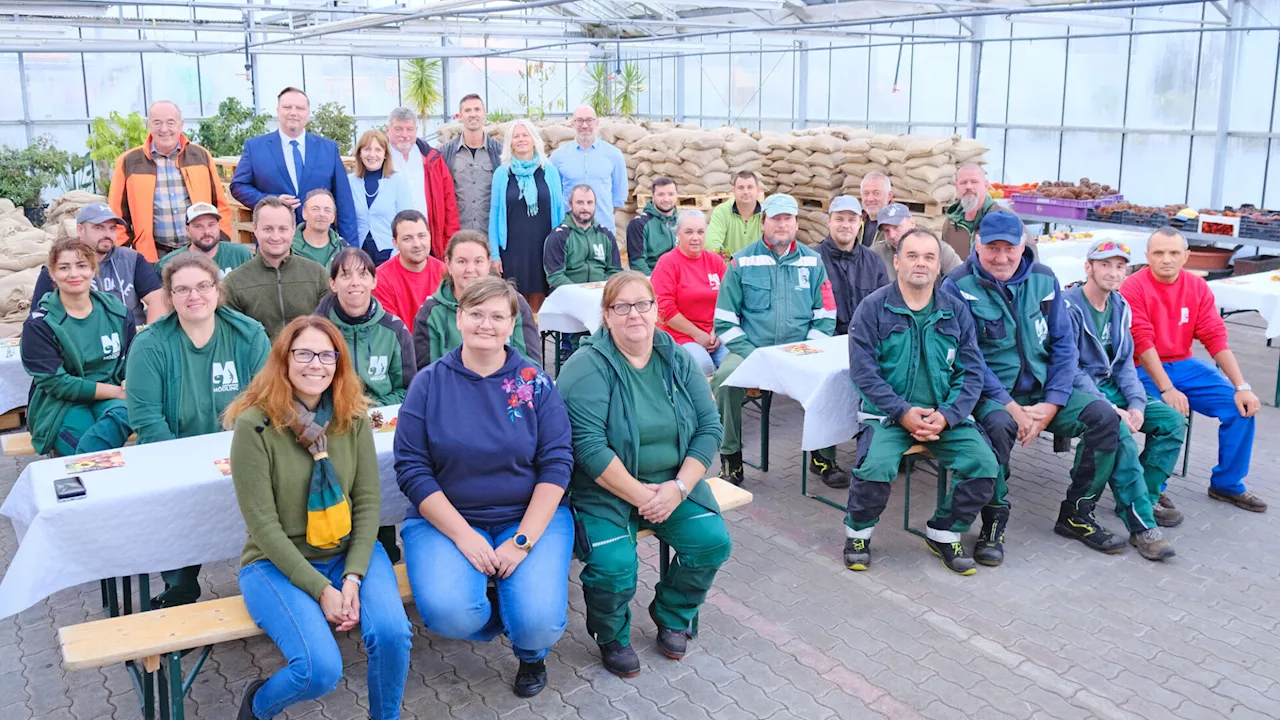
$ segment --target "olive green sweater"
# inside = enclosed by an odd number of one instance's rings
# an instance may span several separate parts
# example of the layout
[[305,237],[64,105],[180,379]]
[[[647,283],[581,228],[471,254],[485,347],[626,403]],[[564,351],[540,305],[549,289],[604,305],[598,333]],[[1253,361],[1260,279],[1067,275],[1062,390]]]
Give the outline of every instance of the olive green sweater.
[[317,600],[330,581],[310,564],[346,554],[344,574],[365,575],[378,529],[380,514],[379,472],[371,427],[366,417],[356,418],[347,434],[328,434],[328,452],[352,511],[352,532],[336,547],[324,551],[306,544],[307,505],[313,461],[290,429],[279,430],[269,424],[261,410],[255,407],[244,412],[235,421],[231,452],[232,477],[238,501],[249,535],[241,557],[242,568],[263,559],[269,560],[297,586]]

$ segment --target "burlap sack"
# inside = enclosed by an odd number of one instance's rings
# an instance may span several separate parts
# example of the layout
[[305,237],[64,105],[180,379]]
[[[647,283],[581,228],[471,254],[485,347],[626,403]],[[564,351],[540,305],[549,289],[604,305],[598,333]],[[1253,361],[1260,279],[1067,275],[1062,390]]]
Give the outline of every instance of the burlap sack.
[[24,321],[29,311],[37,279],[40,273],[40,265],[17,272],[10,273],[0,276],[0,322],[9,323],[20,323]]
[[0,271],[15,272],[38,266],[46,261],[54,238],[40,230],[32,229],[0,239]]

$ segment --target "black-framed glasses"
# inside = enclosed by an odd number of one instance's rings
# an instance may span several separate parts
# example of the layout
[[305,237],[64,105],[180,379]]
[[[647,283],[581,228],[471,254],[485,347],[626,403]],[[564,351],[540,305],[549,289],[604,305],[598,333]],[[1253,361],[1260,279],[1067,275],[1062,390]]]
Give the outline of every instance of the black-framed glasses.
[[315,351],[308,349],[300,348],[290,350],[290,354],[295,361],[301,364],[309,364],[314,359],[318,357],[322,365],[335,365],[340,354],[336,351]]
[[628,315],[634,307],[640,314],[648,313],[655,304],[655,300],[644,300],[633,303],[616,303],[608,307],[615,315],[622,316]]

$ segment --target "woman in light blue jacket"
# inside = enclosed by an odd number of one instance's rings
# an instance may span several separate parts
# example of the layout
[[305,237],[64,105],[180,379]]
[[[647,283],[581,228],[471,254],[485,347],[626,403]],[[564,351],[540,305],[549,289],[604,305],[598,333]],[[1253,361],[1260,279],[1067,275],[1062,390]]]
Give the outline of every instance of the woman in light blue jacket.
[[549,291],[543,261],[543,250],[549,231],[564,221],[566,209],[562,194],[560,174],[544,155],[542,139],[532,122],[522,118],[511,123],[507,130],[502,155],[502,165],[493,173],[489,236],[491,258],[499,273],[505,278],[514,280],[518,291],[525,299],[535,314]]
[[377,265],[383,264],[393,253],[391,222],[397,213],[413,207],[408,183],[403,175],[395,174],[387,136],[381,131],[374,129],[365,132],[360,138],[355,150],[357,161],[355,170],[348,178],[357,217],[357,245],[367,252]]

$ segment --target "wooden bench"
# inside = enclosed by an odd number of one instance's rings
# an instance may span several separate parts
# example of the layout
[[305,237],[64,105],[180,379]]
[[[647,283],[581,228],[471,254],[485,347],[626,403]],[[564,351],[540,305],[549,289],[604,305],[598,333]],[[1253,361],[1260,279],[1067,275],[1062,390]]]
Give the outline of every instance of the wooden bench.
[[[65,670],[82,670],[103,667],[119,663],[132,663],[141,667],[140,680],[143,717],[149,720],[155,717],[149,689],[157,672],[160,716],[170,720],[181,720],[184,716],[183,700],[213,645],[263,634],[249,615],[240,595],[171,608],[154,610],[98,620],[60,628],[58,634]],[[713,476],[703,481],[709,483],[723,512],[750,504],[753,498],[750,492]],[[395,567],[402,601],[411,602],[412,595],[404,564]],[[181,668],[182,652],[202,647],[192,671],[184,678]],[[669,548],[662,542],[660,549],[660,572],[666,574]],[[652,537],[652,531],[643,530],[637,538]]]
[[4,456],[17,456],[37,454],[32,444],[32,438],[30,432],[19,432],[0,435],[0,445]]

